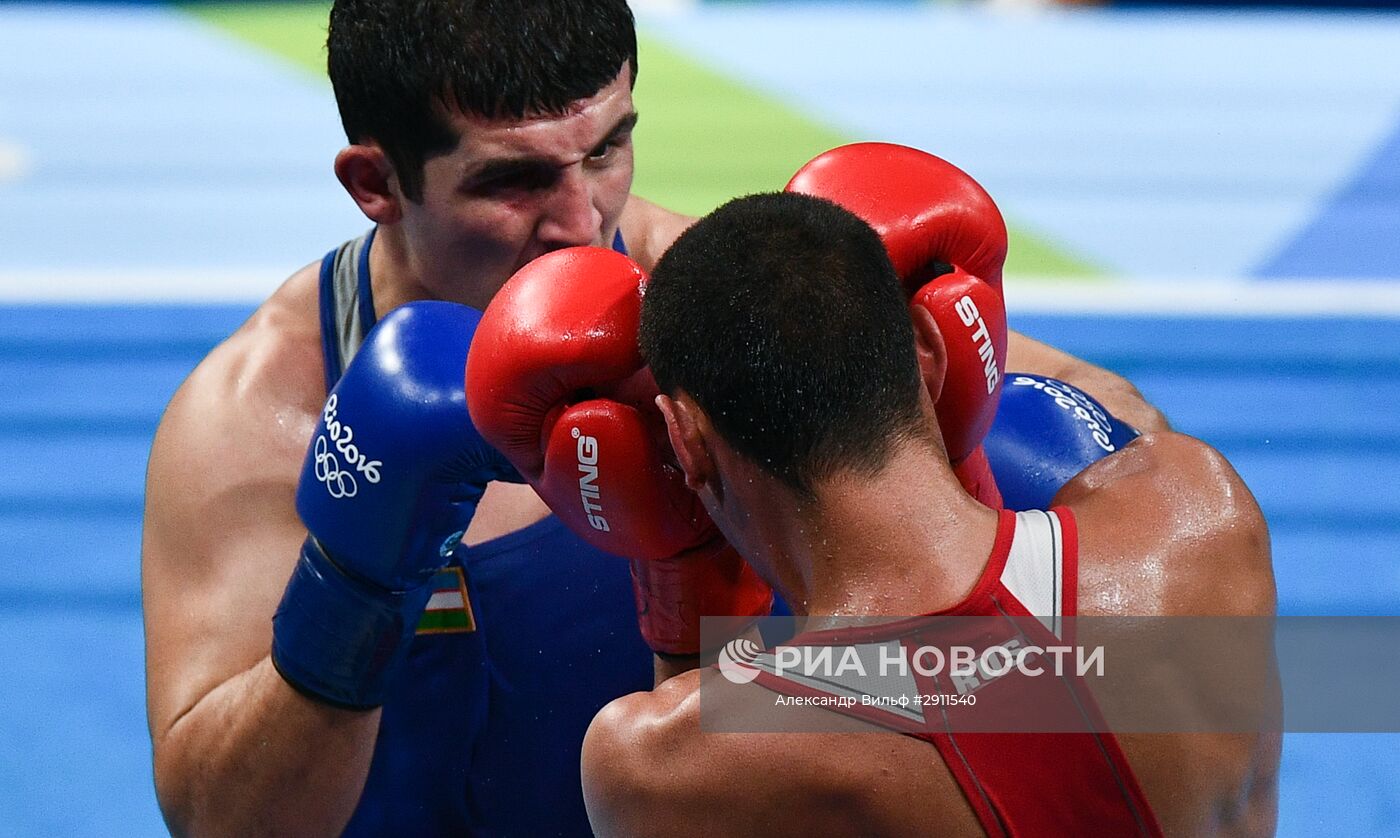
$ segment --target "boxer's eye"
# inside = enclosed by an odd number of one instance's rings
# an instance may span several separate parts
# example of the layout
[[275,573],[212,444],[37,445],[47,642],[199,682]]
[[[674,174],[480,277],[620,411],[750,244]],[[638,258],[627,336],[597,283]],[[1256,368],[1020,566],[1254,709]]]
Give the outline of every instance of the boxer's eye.
[[592,162],[602,162],[613,156],[616,151],[630,145],[633,131],[637,121],[636,115],[633,114],[623,120],[607,138],[590,152],[588,160]]
[[533,192],[548,189],[558,180],[559,174],[554,168],[543,166],[514,166],[503,168],[490,168],[468,182],[465,190],[470,194],[483,197],[496,197],[517,192]]

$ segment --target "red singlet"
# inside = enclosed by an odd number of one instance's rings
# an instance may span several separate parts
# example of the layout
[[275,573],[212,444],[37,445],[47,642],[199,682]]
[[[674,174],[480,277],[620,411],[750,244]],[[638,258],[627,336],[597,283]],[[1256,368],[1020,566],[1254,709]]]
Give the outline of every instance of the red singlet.
[[[988,834],[995,836],[1097,835],[1161,836],[1160,826],[1113,734],[1100,732],[964,732],[945,722],[956,709],[889,710],[857,705],[830,708],[933,744]],[[1006,626],[998,643],[1015,636],[1021,644],[1063,643],[1061,618],[1076,616],[1078,570],[1077,535],[1071,511],[1062,508],[1051,511],[1002,512],[995,544],[986,567],[970,595],[951,608],[925,616],[1002,617]],[[1011,718],[1033,705],[1036,719],[1063,720],[1062,730],[1106,730],[1098,706],[1084,684],[1071,670],[1065,677],[1029,677],[1014,669],[995,678],[963,679],[911,677],[921,692],[977,693],[979,719]],[[927,620],[915,619],[858,628],[806,633],[784,645],[855,645],[868,649],[899,643],[909,652],[926,643],[948,644],[948,631],[936,632]],[[776,692],[799,696],[852,696],[869,687],[847,689],[837,680],[774,674],[769,661],[752,664],[761,671],[754,682]]]

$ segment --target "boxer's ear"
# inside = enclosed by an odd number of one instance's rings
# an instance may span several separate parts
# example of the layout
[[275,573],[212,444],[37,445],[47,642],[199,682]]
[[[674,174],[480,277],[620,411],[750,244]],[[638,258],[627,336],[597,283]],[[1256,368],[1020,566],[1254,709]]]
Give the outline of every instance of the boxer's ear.
[[664,419],[669,439],[679,464],[685,475],[688,488],[697,492],[713,479],[714,464],[701,429],[701,418],[698,407],[687,394],[681,393],[675,398],[664,395],[656,396],[656,404]]
[[926,389],[934,403],[938,402],[947,371],[947,359],[946,348],[940,331],[931,313],[924,306],[915,304],[910,307],[916,342],[916,353],[921,375]]
[[392,163],[378,143],[352,144],[341,150],[335,158],[334,168],[337,178],[368,219],[380,224],[393,224],[402,217],[401,195]]

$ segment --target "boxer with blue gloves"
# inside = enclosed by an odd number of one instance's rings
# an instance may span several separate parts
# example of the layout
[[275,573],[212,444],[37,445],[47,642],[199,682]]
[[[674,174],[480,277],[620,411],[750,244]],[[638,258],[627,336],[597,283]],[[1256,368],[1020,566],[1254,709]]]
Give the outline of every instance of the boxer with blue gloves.
[[[463,406],[459,398],[415,402],[409,394],[446,393],[448,368],[459,393],[467,327],[414,329],[434,318],[421,311],[402,323],[393,311],[416,301],[448,301],[482,310],[509,276],[539,255],[574,245],[614,246],[650,266],[690,219],[631,195],[636,59],[635,25],[626,0],[336,0],[328,17],[328,69],[347,142],[334,158],[334,173],[367,221],[367,229],[291,275],[236,332],[209,353],[174,395],[154,439],[147,480],[142,556],[148,710],[157,797],[173,834],[424,835],[587,834],[576,764],[583,732],[595,711],[618,694],[650,684],[652,659],[636,627],[628,567],[575,538],[526,486],[493,481],[487,455],[437,421]],[[463,543],[444,558],[441,543],[466,527]],[[380,319],[397,323],[398,338],[371,330]],[[451,483],[473,487],[459,496],[443,496]]]

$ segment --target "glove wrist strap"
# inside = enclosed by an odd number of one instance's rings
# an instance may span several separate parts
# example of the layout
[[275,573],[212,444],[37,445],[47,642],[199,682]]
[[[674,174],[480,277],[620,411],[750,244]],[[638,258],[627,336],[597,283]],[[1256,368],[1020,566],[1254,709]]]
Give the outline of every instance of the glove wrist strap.
[[308,536],[273,620],[272,662],[281,676],[299,692],[330,705],[348,709],[365,710],[382,705],[393,674],[404,658],[432,590],[428,584],[403,592],[390,591],[347,575],[323,550],[314,537]]
[[772,609],[772,590],[727,543],[720,542],[674,557],[657,560],[632,560],[631,566],[639,623],[644,639],[656,653],[670,658],[693,656],[701,653],[701,616],[756,617],[767,615]]

